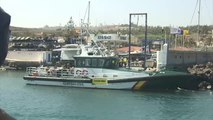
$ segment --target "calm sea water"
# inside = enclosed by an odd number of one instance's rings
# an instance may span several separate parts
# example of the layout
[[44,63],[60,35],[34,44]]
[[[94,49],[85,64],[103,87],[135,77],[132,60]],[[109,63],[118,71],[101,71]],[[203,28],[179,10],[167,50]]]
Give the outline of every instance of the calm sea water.
[[212,91],[173,91],[151,92],[141,92],[109,90],[95,90],[87,89],[69,88],[59,87],[39,86],[35,86],[25,85],[23,78],[24,72],[10,72],[4,72],[0,71],[0,106],[11,115],[18,120],[213,120],[213,95]]

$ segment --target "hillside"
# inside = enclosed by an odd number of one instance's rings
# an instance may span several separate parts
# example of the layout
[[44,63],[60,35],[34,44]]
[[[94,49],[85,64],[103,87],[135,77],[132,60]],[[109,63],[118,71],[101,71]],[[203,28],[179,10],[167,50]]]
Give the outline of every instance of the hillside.
[[[30,37],[34,38],[37,37],[41,37],[45,38],[50,37],[56,37],[60,36],[65,38],[68,39],[74,37],[78,37],[79,35],[80,28],[70,29],[72,30],[69,29],[65,26],[61,26],[51,27],[47,26],[42,28],[26,28],[11,26],[12,36]],[[124,25],[112,25],[102,26],[90,27],[90,33],[93,33],[98,34],[96,33],[114,34],[118,33],[118,32],[122,34],[128,34],[129,28],[130,27],[126,24]],[[148,26],[148,40],[152,40],[165,39],[165,35],[167,40],[173,40],[174,43],[174,36],[170,35],[170,27],[166,27],[156,26]],[[213,40],[212,35],[213,25],[209,26],[205,25],[201,26],[200,27],[200,39],[204,47],[206,45],[212,46],[213,44]],[[189,35],[184,42],[185,46],[188,47],[192,47],[196,45],[197,35],[197,26],[190,26],[186,27],[179,27],[184,30],[189,30]],[[144,39],[144,30],[145,32],[144,26],[139,26],[133,25],[132,32],[133,35],[140,39]],[[182,37],[178,37],[177,40],[177,45],[182,45],[183,43]],[[141,45],[141,41],[140,41],[136,44]]]

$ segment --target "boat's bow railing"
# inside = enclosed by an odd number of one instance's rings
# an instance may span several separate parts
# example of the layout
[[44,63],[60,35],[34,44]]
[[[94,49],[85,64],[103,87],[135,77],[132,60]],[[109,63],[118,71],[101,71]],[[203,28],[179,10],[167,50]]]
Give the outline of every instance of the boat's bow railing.
[[35,73],[37,69],[37,67],[27,67],[26,70],[27,75],[33,75],[34,71]]
[[74,69],[70,68],[70,69],[59,68],[55,68],[51,67],[52,68],[46,67],[27,67],[26,72],[28,76],[38,76],[53,77],[67,77],[74,76]]
[[69,77],[74,76],[74,70],[70,69],[59,69],[61,70],[56,70],[54,74],[50,74],[52,73],[48,74],[55,77]]

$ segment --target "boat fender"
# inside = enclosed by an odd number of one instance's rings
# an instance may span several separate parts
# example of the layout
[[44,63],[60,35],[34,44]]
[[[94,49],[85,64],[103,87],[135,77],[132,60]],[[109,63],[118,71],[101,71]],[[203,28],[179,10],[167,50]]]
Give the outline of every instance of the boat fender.
[[76,75],[80,76],[82,73],[82,71],[80,70],[76,70]]
[[83,70],[83,75],[86,76],[88,75],[88,70]]

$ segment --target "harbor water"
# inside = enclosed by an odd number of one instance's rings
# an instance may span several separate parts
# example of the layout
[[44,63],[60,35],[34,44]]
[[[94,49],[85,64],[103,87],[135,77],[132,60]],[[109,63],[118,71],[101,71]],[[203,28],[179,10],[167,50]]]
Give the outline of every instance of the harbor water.
[[22,78],[25,73],[16,71],[0,71],[0,107],[18,120],[213,120],[213,113],[212,115],[213,108],[213,91],[189,91],[185,90],[167,91],[156,91],[148,92],[112,90],[101,90],[87,89],[71,88],[61,87],[39,86],[26,85],[24,80]]

